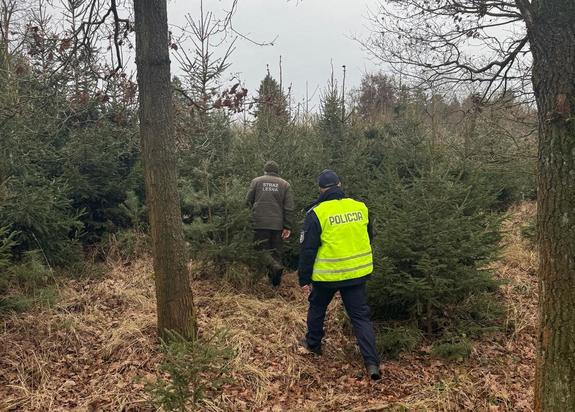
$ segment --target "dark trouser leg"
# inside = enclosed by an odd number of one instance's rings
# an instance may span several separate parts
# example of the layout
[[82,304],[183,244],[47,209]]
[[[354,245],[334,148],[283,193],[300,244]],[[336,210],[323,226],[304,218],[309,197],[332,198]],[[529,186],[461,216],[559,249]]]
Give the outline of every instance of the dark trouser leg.
[[271,280],[272,286],[276,287],[280,285],[282,276],[284,269],[282,263],[281,255],[281,251],[283,246],[281,236],[281,231],[273,230],[275,231],[270,231],[270,247],[269,256],[271,268]]
[[265,271],[268,276],[272,275],[271,274],[272,263],[273,261],[270,255],[269,250],[271,249],[270,240],[270,231],[266,229],[254,229],[254,244],[256,250],[262,252],[260,260],[261,264]]
[[370,310],[367,301],[367,296],[365,286],[365,282],[363,284],[341,288],[340,293],[342,297],[345,308],[351,320],[356,338],[363,358],[366,365],[370,364],[379,365],[379,358],[376,347],[374,329],[370,317]]
[[268,272],[275,270],[282,269],[281,260],[278,260],[276,256],[281,256],[279,255],[282,246],[281,242],[281,231],[262,229],[254,229],[254,241],[256,250],[262,251],[262,264]]
[[254,241],[255,249],[258,250],[266,250],[270,248],[270,244],[269,239],[270,238],[269,233],[271,231],[264,229],[255,229],[254,232]]
[[282,259],[283,243],[281,236],[282,231],[278,230],[270,231],[270,251],[272,258],[274,262],[274,267],[278,269],[283,269]]
[[332,288],[326,288],[314,285],[308,299],[309,301],[309,306],[307,320],[308,331],[306,335],[306,339],[309,346],[314,349],[321,347],[321,342],[324,335],[324,322],[327,308],[333,297],[338,289]]

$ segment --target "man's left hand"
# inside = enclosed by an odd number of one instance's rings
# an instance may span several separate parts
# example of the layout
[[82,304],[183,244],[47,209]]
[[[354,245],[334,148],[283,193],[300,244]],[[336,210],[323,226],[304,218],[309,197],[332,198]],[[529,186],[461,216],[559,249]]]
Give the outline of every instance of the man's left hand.
[[283,240],[287,240],[290,236],[291,234],[291,230],[287,229],[283,229],[282,232],[281,237]]
[[309,295],[311,293],[312,289],[312,285],[310,284],[306,285],[305,285],[300,288],[304,291],[305,294]]

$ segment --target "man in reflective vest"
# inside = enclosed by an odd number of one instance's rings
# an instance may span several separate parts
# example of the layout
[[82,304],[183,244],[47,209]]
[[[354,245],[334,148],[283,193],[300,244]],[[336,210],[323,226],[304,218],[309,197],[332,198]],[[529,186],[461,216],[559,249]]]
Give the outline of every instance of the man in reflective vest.
[[307,319],[308,333],[299,343],[307,350],[321,355],[321,346],[324,333],[323,326],[327,308],[336,292],[340,292],[346,311],[350,318],[369,376],[373,379],[380,379],[379,360],[376,348],[374,330],[371,321],[365,286],[373,270],[373,262],[371,245],[372,235],[367,206],[361,202],[345,197],[339,177],[333,170],[324,170],[319,177],[320,196],[315,205],[307,212],[300,238],[299,283],[309,295],[309,307]]

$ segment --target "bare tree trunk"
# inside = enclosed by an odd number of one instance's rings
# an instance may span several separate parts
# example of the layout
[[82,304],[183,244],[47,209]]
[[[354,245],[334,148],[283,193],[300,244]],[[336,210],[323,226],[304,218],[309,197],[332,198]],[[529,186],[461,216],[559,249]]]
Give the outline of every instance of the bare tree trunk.
[[136,41],[136,60],[138,72],[140,129],[146,188],[147,202],[149,212],[152,241],[157,302],[158,329],[159,337],[169,337],[165,331],[174,331],[187,338],[194,338],[196,330],[195,314],[186,257],[179,197],[177,189],[176,158],[174,131],[174,116],[171,87],[166,0],[134,0]]
[[575,411],[575,3],[571,0],[532,1],[532,19],[527,23],[533,57],[533,81],[539,112],[538,236],[540,254],[539,283],[540,301],[539,305],[540,315],[539,342],[535,394],[535,411]]

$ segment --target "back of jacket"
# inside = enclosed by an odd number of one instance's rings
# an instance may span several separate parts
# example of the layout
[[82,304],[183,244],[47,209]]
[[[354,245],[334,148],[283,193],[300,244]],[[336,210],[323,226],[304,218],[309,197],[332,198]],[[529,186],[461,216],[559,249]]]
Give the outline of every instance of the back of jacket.
[[247,202],[252,210],[253,228],[258,229],[279,230],[292,228],[292,218],[294,207],[293,193],[289,183],[274,173],[266,173],[266,174],[252,180],[247,196]]

